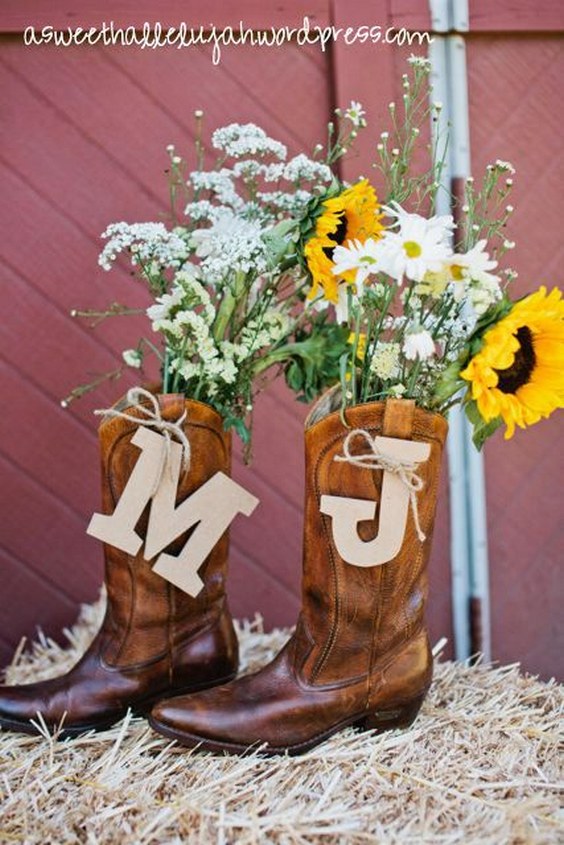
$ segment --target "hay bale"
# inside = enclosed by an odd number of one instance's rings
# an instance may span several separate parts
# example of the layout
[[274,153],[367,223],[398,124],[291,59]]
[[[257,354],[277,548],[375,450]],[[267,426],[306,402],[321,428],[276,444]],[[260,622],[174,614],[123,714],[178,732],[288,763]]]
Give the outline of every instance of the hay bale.
[[[564,696],[561,686],[521,675],[517,665],[494,668],[437,661],[434,684],[418,718],[410,730],[377,735],[348,729],[302,757],[263,758],[257,751],[242,757],[219,756],[182,749],[153,733],[143,719],[128,717],[109,731],[56,743],[38,724],[38,737],[0,733],[0,843],[88,843],[92,845],[166,845],[176,843],[368,843],[424,845],[428,843],[497,845],[564,842],[564,818],[557,802],[563,779],[557,747]],[[60,673],[78,658],[101,619],[102,603],[84,608],[76,626],[66,633],[71,646],[66,650],[41,636],[28,653],[19,649],[6,677],[11,684]],[[243,665],[249,671],[270,659],[288,636],[287,630],[264,634],[259,619],[239,625]]]

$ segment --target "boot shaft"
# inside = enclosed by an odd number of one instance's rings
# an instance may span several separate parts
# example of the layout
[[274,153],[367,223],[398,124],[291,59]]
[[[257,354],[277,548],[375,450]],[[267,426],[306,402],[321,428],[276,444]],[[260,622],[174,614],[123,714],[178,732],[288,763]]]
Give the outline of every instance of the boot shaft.
[[[199,571],[205,586],[197,597],[191,597],[165,580],[151,569],[155,562],[144,560],[144,543],[136,555],[130,555],[111,545],[105,544],[105,574],[108,606],[104,628],[108,634],[104,659],[113,666],[130,666],[157,658],[219,618],[225,605],[225,585],[227,574],[228,536],[227,531],[214,548]],[[158,396],[162,419],[175,422],[187,411],[183,429],[190,443],[191,455],[189,469],[181,474],[176,499],[176,507],[219,471],[229,475],[231,466],[231,436],[223,430],[221,417],[208,405],[176,395]],[[99,429],[102,473],[102,510],[108,515],[113,513],[140,455],[140,449],[130,442],[137,429],[136,423],[122,418],[105,418]],[[145,509],[136,527],[136,531],[143,540],[146,535],[150,504]],[[188,531],[168,546],[166,552],[177,555],[187,540]],[[133,417],[144,418],[138,409],[119,404],[118,408]]]
[[[368,676],[384,655],[392,655],[424,627],[424,608],[427,592],[427,564],[431,543],[442,453],[448,425],[442,416],[419,409],[409,401],[389,400],[385,403],[368,403],[346,410],[346,428],[338,410],[319,420],[315,408],[305,425],[306,477],[303,581],[303,622],[309,646],[302,673],[311,683],[332,684]],[[382,501],[383,472],[336,457],[343,456],[346,435],[354,428],[366,432],[369,437],[381,436],[407,442],[430,444],[429,458],[418,465],[416,472],[422,483],[422,489],[417,495],[417,513],[425,541],[419,539],[412,506],[408,506],[405,530],[398,553],[382,565],[358,566],[345,561],[337,548],[334,518],[321,511],[323,497],[344,497],[376,503],[375,518],[349,527],[364,542],[373,541],[386,527],[381,519],[399,518]],[[351,441],[352,456],[367,453],[367,441],[360,435]],[[400,443],[393,446],[402,452]]]

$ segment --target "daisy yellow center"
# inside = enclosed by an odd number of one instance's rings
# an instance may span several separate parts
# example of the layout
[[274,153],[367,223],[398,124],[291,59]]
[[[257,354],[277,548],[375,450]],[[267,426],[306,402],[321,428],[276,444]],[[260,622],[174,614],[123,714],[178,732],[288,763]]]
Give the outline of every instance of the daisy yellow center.
[[422,253],[422,249],[419,243],[412,241],[405,241],[403,244],[403,248],[406,254],[410,258],[418,258]]
[[455,281],[462,281],[464,278],[463,268],[459,265],[453,264],[450,269],[451,269],[451,273],[452,277]]
[[506,394],[515,394],[518,389],[529,382],[531,374],[535,368],[536,358],[532,338],[532,331],[526,326],[521,326],[514,335],[516,337],[520,345],[514,356],[514,360],[511,366],[502,370],[495,370],[498,377],[498,382],[497,386],[500,391]]

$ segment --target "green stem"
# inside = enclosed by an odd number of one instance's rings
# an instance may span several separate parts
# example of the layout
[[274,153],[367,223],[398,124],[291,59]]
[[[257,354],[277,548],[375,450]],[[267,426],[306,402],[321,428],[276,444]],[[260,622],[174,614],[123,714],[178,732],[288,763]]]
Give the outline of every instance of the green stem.
[[415,398],[412,394],[420,371],[422,362],[418,359],[415,363],[412,369],[407,387],[407,394],[406,398]]
[[225,293],[216,317],[213,329],[213,336],[215,341],[218,342],[224,339],[226,331],[236,309],[239,300],[244,292],[245,274],[238,272],[235,278],[234,290],[228,289]]
[[260,358],[253,364],[252,369],[253,377],[258,375],[278,363],[282,363],[289,359],[293,354],[300,351],[302,347],[299,342],[294,342],[282,346],[278,349]]
[[169,393],[169,374],[170,352],[167,345],[165,348],[164,360],[163,365],[163,394]]

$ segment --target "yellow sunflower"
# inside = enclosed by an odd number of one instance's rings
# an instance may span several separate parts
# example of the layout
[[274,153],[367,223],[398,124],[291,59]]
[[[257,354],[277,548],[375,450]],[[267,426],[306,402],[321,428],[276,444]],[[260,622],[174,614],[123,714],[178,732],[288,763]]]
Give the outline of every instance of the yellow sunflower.
[[315,234],[305,243],[304,254],[313,281],[309,299],[316,296],[320,284],[327,299],[336,303],[338,299],[338,282],[343,279],[348,282],[354,282],[355,270],[348,271],[339,279],[331,272],[334,265],[332,258],[333,251],[337,245],[343,245],[352,238],[363,242],[369,237],[378,238],[383,228],[380,220],[383,215],[377,213],[380,207],[374,189],[365,178],[336,196],[322,203],[323,210],[316,222]]
[[544,285],[538,291],[515,304],[508,314],[484,334],[483,346],[460,375],[471,384],[471,394],[483,419],[488,422],[501,416],[506,425],[505,439],[512,437],[517,425],[523,428],[549,416],[553,411],[564,406],[564,305],[560,289],[554,288],[548,295]]

